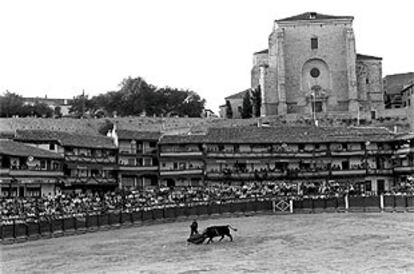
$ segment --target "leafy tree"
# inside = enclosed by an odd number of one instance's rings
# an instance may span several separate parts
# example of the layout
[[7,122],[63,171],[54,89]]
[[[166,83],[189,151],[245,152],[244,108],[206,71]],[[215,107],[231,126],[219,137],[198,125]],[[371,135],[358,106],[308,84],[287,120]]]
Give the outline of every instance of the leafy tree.
[[243,103],[242,107],[241,116],[243,119],[250,118],[252,117],[253,106],[252,105],[250,96],[249,91],[247,91],[244,96],[243,99]]
[[47,105],[48,104],[36,102],[32,107],[32,113],[37,117],[41,117],[48,118],[53,116],[54,110]]
[[205,100],[201,99],[199,95],[192,91],[178,89],[169,87],[159,88],[153,85],[149,84],[142,78],[133,78],[129,77],[122,81],[120,90],[110,92],[93,97],[91,100],[92,109],[96,111],[100,109],[104,110],[109,113],[116,113],[121,116],[135,115],[141,115],[144,113],[149,116],[169,116],[173,115],[195,117],[200,117],[204,108]]
[[261,88],[259,84],[257,87],[257,88],[252,90],[252,96],[251,96],[253,107],[253,111],[254,117],[260,117],[261,115],[261,106],[262,102],[261,93]]
[[23,97],[15,93],[10,92],[6,91],[3,96],[0,96],[0,116],[3,117],[11,117],[15,115],[19,115],[20,116],[23,109]]
[[88,99],[88,95],[87,95],[83,92],[79,95],[74,97],[72,101],[72,104],[68,112],[72,114],[76,117],[80,118],[85,117],[86,113],[90,111],[92,108],[92,102]]
[[226,118],[227,118],[231,119],[233,116],[233,114],[231,104],[229,100],[226,100],[226,110],[225,108],[226,113],[225,114]]
[[61,118],[62,116],[61,108],[60,106],[56,106],[54,109],[54,116],[57,118]]

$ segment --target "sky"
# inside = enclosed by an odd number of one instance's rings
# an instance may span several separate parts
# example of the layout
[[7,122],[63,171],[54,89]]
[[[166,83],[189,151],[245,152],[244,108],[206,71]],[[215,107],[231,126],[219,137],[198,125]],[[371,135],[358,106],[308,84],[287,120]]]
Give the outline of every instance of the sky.
[[408,0],[380,1],[345,0],[339,1],[314,0],[310,1],[246,0],[144,0],[140,1],[116,0],[72,0],[68,1],[44,0],[0,0],[0,94],[8,90],[28,97],[71,98],[84,92],[90,96],[119,89],[122,78],[142,76],[147,82],[160,87],[167,86],[193,90],[208,101],[206,106],[217,113],[219,105],[224,104],[224,97],[249,88],[253,53],[267,48],[268,37],[272,30],[274,20],[310,11],[333,15],[349,15],[355,17],[354,24],[357,52],[365,54],[383,57],[383,75],[414,71],[414,39],[413,2]]

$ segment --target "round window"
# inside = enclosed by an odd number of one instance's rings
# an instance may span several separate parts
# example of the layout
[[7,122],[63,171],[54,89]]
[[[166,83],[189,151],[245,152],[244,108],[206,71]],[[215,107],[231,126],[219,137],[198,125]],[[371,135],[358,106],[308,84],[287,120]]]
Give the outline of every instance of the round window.
[[314,78],[315,78],[319,77],[320,73],[319,69],[317,68],[312,68],[310,72],[310,75]]

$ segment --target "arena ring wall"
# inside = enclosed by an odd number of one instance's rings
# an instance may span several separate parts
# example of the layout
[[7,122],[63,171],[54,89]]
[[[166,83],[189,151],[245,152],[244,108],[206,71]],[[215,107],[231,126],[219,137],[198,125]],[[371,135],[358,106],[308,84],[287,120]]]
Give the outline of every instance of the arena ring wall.
[[414,212],[414,196],[398,195],[382,195],[380,196],[351,196],[324,198],[309,198],[289,200],[285,197],[280,199],[244,200],[233,200],[215,204],[198,203],[185,206],[165,206],[155,207],[143,210],[116,211],[103,213],[97,212],[67,216],[57,216],[53,218],[2,220],[0,228],[1,244],[8,244],[18,243],[30,240],[45,239],[105,230],[126,227],[148,225],[164,222],[184,221],[195,218],[207,219],[234,216],[248,216],[256,214],[290,214],[348,212]]

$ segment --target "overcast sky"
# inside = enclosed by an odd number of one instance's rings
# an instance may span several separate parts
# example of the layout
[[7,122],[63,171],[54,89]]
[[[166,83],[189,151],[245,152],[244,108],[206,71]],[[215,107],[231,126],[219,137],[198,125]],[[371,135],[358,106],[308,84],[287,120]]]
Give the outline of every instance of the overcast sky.
[[150,83],[160,86],[169,86],[194,90],[207,100],[207,107],[217,111],[219,105],[224,103],[224,97],[250,87],[250,73],[253,52],[267,48],[267,42],[274,20],[310,11],[335,15],[350,15],[355,17],[354,24],[357,52],[383,57],[383,75],[403,72],[414,71],[414,35],[413,4],[408,1],[364,1],[360,0],[326,1],[280,1],[274,0],[264,1],[219,0],[199,1],[194,0],[102,1],[75,0],[67,1],[37,1],[1,0],[0,8],[0,92],[7,90],[26,96],[47,96],[51,98],[71,98],[83,91],[91,96],[117,89],[123,78],[141,76]]

